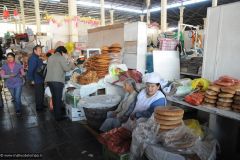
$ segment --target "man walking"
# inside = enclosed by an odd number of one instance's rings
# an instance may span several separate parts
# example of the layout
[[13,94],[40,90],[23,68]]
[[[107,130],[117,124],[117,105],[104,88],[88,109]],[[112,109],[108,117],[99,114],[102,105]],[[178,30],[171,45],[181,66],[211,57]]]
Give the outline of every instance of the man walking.
[[40,58],[41,53],[42,55],[42,46],[38,45],[36,45],[33,49],[33,53],[29,59],[28,64],[28,72],[27,76],[28,80],[29,80],[34,84],[35,96],[36,110],[38,111],[42,111],[44,107],[44,78],[37,73],[37,69],[41,67],[43,64],[43,62]]

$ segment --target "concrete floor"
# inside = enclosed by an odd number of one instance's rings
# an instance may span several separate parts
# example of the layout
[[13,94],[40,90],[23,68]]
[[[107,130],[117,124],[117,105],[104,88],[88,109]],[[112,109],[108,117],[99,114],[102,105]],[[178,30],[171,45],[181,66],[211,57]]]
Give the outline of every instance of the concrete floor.
[[18,117],[15,113],[15,109],[9,96],[5,96],[10,100],[5,101],[4,108],[0,109],[0,153],[42,153],[44,160],[67,160],[102,160],[102,149],[100,144],[96,140],[89,130],[80,123],[78,122],[71,122],[70,120],[66,120],[59,122],[55,121],[51,113],[48,109],[40,113],[36,113],[35,109],[33,89],[29,87],[24,87],[22,95],[22,101],[23,105],[22,110],[22,115]]

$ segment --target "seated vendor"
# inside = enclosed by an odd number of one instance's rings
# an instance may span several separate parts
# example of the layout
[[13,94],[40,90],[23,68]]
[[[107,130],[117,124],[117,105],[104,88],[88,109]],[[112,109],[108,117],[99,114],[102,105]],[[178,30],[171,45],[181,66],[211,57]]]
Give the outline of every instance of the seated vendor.
[[124,127],[130,130],[133,130],[136,126],[138,122],[137,120],[141,118],[150,118],[152,114],[154,111],[155,107],[164,106],[166,106],[166,98],[161,88],[160,83],[161,78],[160,77],[158,74],[153,72],[146,75],[146,88],[144,89],[138,94],[137,99],[137,101],[134,110],[130,116],[130,117],[127,122],[122,125]]
[[161,88],[160,81],[161,80],[159,75],[157,73],[151,72],[153,73],[149,73],[146,78],[146,88],[144,89],[138,94],[137,99],[136,105],[134,110],[130,117],[131,119],[132,120],[142,118],[147,118],[151,117],[151,116],[154,111],[155,107],[160,106],[165,106],[166,104],[166,98]]
[[122,123],[125,123],[128,119],[130,115],[134,109],[136,101],[137,94],[136,83],[133,79],[129,78],[124,81],[124,86],[123,86],[126,93],[124,98],[120,103],[115,111],[109,112],[107,114],[107,118],[104,122],[100,128],[100,131],[106,132],[114,128],[119,127],[120,127]]

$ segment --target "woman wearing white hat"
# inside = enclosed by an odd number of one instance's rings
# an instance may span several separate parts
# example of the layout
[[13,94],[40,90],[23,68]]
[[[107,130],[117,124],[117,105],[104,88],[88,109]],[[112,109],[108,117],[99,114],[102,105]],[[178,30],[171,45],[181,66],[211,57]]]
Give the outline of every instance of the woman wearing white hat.
[[160,76],[156,73],[152,72],[152,73],[147,74],[145,78],[146,78],[145,83],[146,81],[146,88],[144,89],[138,94],[137,99],[137,101],[134,110],[131,115],[129,120],[123,126],[131,130],[132,129],[134,128],[136,124],[135,121],[136,120],[140,118],[150,118],[152,114],[154,111],[155,107],[160,106],[166,106],[166,98],[161,88],[160,82],[161,80]]

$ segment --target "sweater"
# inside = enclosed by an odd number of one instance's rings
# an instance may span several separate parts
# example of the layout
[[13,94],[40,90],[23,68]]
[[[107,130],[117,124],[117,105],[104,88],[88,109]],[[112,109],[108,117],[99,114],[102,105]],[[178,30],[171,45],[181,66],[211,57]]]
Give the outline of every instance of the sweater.
[[22,65],[21,65],[17,63],[13,63],[11,64],[7,64],[3,65],[1,73],[1,77],[5,79],[5,83],[8,88],[15,88],[23,85],[23,81],[21,77],[22,75],[23,77],[23,69]]
[[63,57],[60,53],[56,53],[50,57],[49,58],[47,64],[47,72],[45,80],[45,82],[58,82],[65,83],[65,73],[75,68],[75,65],[71,63],[69,63],[65,57]]

